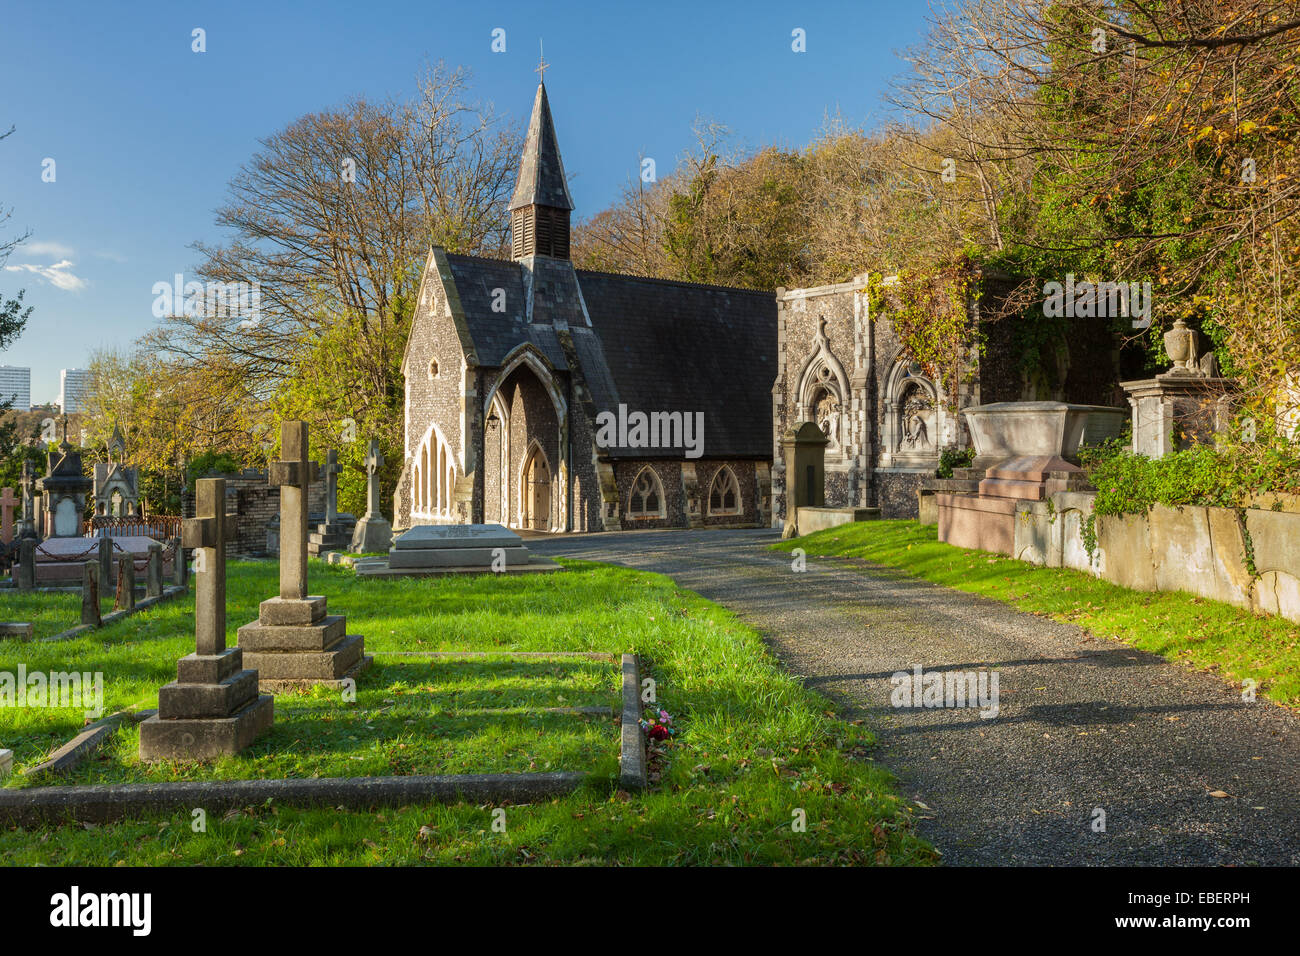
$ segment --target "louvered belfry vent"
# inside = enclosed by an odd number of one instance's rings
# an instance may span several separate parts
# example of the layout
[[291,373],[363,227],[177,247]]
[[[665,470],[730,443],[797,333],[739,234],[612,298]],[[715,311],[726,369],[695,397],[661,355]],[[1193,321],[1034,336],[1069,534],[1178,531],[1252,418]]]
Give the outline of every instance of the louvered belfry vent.
[[573,203],[569,193],[544,85],[539,84],[520,163],[518,182],[511,201],[512,258],[518,259],[534,255],[565,259],[570,258],[570,219]]

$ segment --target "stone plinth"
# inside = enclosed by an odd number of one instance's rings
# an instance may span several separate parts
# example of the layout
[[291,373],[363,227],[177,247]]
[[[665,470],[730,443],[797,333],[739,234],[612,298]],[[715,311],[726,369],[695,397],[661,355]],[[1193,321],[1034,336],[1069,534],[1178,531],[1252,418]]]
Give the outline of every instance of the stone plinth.
[[359,554],[372,554],[387,551],[391,548],[393,540],[393,530],[390,522],[381,515],[368,516],[359,521],[354,530],[350,550]]
[[1015,524],[1016,499],[940,493],[935,495],[938,512],[938,536],[940,540],[962,548],[1012,554],[1015,540]]
[[330,551],[344,551],[349,548],[356,525],[356,518],[349,514],[343,513],[338,515],[331,521],[327,521],[316,524],[309,535],[307,548],[309,555],[316,557]]
[[178,660],[178,680],[159,689],[159,712],[141,723],[140,753],[143,760],[204,760],[237,753],[247,747],[273,724],[273,696],[258,694],[258,672],[244,668],[240,648],[231,648],[214,655],[192,654]]
[[272,598],[260,604],[258,620],[238,628],[238,643],[249,666],[257,671],[264,688],[281,689],[288,683],[308,684],[337,681],[360,674],[373,663],[373,658],[364,654],[364,640],[360,635],[346,635],[346,618],[341,615],[328,615],[325,596],[309,596],[303,599]]
[[1215,434],[1227,428],[1231,419],[1231,398],[1239,389],[1234,379],[1170,373],[1150,379],[1121,383],[1131,407],[1132,449],[1135,453],[1157,458],[1197,443],[1213,443]]

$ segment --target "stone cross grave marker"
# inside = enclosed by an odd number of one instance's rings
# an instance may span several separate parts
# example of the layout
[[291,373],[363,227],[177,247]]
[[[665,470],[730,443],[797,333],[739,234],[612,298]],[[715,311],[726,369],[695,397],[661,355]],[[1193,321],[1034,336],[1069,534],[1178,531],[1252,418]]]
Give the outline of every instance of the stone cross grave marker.
[[319,464],[307,459],[308,445],[307,423],[303,421],[287,421],[282,423],[281,458],[270,463],[269,484],[280,487],[280,597],[285,600],[304,601],[307,597],[308,492],[310,483],[319,477]]
[[184,519],[182,523],[182,545],[195,550],[196,590],[196,652],[200,655],[219,655],[225,650],[226,616],[225,588],[226,578],[226,540],[235,535],[237,516],[225,513],[225,479],[202,479],[197,483],[196,517]]
[[243,652],[238,648],[225,648],[226,541],[235,535],[235,515],[225,514],[225,479],[200,479],[197,483],[196,517],[182,521],[182,545],[194,549],[196,578],[195,625],[195,652],[178,660],[177,680],[160,688],[158,713],[141,723],[140,750],[141,760],[201,760],[240,752],[271,727],[273,719],[273,697],[259,694],[257,670],[243,668]]
[[372,438],[369,443],[367,456],[365,462],[367,470],[367,504],[366,517],[381,516],[378,472],[385,462],[384,458],[381,452],[378,440]]
[[326,465],[320,470],[324,477],[325,487],[325,525],[333,525],[337,517],[337,476],[343,471],[337,460],[337,453],[334,449],[330,449],[327,454]]
[[7,544],[13,539],[13,517],[16,506],[20,503],[19,499],[15,498],[11,487],[0,488],[0,542]]
[[280,690],[303,685],[340,682],[358,675],[372,664],[374,658],[364,655],[364,638],[346,633],[346,617],[327,614],[327,597],[307,595],[307,495],[310,482],[318,477],[318,466],[307,459],[308,433],[305,421],[287,421],[282,424],[282,459],[271,463],[269,483],[281,487],[280,567],[280,596],[261,602],[258,620],[238,628],[239,645],[249,666],[259,671],[262,689]]
[[360,553],[370,553],[386,551],[390,548],[392,540],[392,529],[390,523],[383,516],[380,505],[380,492],[378,472],[385,460],[380,450],[379,441],[371,438],[365,463],[367,471],[367,502],[366,513],[354,530],[351,546],[353,551]]

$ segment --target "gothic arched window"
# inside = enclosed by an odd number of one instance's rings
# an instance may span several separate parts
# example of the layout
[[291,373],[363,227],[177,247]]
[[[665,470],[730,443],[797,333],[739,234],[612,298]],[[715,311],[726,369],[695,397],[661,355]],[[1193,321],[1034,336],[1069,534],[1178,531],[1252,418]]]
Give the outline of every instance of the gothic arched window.
[[739,514],[741,499],[739,485],[736,477],[730,466],[724,466],[714,477],[710,485],[709,500],[709,514]]
[[663,490],[659,478],[653,469],[646,465],[638,474],[633,484],[628,509],[629,515],[640,517],[661,517],[665,515]]

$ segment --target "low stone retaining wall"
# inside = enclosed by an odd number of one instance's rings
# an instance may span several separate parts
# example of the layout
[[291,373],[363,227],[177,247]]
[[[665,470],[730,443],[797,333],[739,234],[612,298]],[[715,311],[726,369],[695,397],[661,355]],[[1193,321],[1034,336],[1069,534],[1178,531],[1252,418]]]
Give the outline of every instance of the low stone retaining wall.
[[815,507],[808,506],[796,508],[796,527],[800,536],[850,523],[862,521],[877,520],[881,517],[881,510],[876,508],[832,507]]
[[1146,515],[1098,515],[1094,521],[1095,543],[1091,555],[1085,544],[1085,530],[1093,511],[1094,493],[1060,492],[1041,502],[1016,502],[1012,556],[1031,563],[1082,570],[1122,586],[1145,591],[1181,590],[1248,609],[1300,621],[1300,513],[1246,509],[1242,518],[1234,509],[1194,506],[1173,508],[1157,505]]

